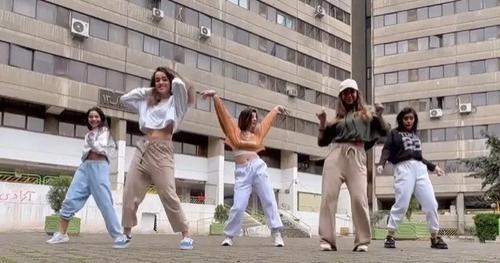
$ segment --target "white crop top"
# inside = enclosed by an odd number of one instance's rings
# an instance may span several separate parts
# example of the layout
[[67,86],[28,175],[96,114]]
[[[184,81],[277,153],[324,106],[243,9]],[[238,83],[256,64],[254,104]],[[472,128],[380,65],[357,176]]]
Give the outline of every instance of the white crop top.
[[85,139],[82,154],[82,159],[81,157],[82,162],[86,160],[90,152],[90,151],[106,156],[109,162],[109,156],[112,150],[116,148],[116,145],[113,140],[110,136],[110,133],[107,127],[103,127],[99,128],[96,128],[90,131],[85,135]]
[[246,154],[256,154],[256,152],[255,151],[241,150],[234,150],[233,153],[233,157],[234,157]]
[[148,98],[151,94],[153,88],[136,88],[123,95],[120,99],[123,104],[130,109],[138,113],[139,117],[139,127],[142,132],[145,133],[147,129],[163,129],[171,123],[173,123],[173,131],[175,131],[182,120],[188,108],[188,97],[186,88],[184,82],[179,78],[174,78],[171,87],[172,95],[167,99],[161,100],[157,105],[151,106],[148,105]]

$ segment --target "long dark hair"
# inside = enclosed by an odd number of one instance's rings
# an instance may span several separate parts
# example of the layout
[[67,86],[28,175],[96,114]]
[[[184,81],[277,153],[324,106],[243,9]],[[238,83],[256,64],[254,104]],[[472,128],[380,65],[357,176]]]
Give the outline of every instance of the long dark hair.
[[85,123],[88,129],[92,131],[92,127],[89,122],[88,119],[90,112],[95,111],[99,114],[101,121],[98,127],[100,128],[103,127],[107,127],[107,122],[106,117],[103,111],[98,107],[92,107],[87,111],[86,116]]
[[256,109],[249,107],[245,109],[239,114],[238,121],[238,127],[239,127],[241,131],[246,131],[250,129],[252,118],[252,113],[255,113],[258,119],[258,117]]
[[175,77],[175,72],[170,69],[169,68],[160,66],[161,67],[157,67],[152,75],[150,82],[150,87],[153,87],[152,93],[148,101],[149,106],[150,105],[156,105],[162,100],[162,96],[156,91],[155,86],[156,81],[155,80],[155,74],[158,72],[162,72],[166,75],[169,80],[170,86],[170,94],[168,95],[172,95],[172,91],[171,90],[172,86],[172,82]]
[[406,130],[403,123],[403,119],[405,115],[410,113],[414,115],[414,122],[412,127],[410,130],[411,132],[416,133],[418,125],[418,115],[416,111],[412,108],[410,107],[406,107],[398,113],[397,117],[397,121],[398,127],[396,128],[400,131],[406,131]]

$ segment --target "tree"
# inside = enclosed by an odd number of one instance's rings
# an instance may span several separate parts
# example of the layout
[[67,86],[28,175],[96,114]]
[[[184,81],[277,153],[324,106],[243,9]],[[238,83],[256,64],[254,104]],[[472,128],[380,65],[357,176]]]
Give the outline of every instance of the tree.
[[490,150],[488,156],[479,157],[463,161],[465,164],[473,173],[469,175],[473,177],[482,179],[482,189],[487,189],[484,193],[484,200],[491,202],[500,202],[500,140],[494,135],[489,134],[482,132],[483,136],[487,138],[486,147]]

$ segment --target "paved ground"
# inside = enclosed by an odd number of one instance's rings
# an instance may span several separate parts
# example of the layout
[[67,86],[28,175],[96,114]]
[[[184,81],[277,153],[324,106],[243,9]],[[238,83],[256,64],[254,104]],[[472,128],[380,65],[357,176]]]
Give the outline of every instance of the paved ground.
[[223,247],[219,246],[222,237],[195,237],[195,249],[191,251],[182,251],[177,248],[178,237],[170,235],[135,235],[129,248],[122,250],[115,250],[111,248],[111,240],[105,234],[83,234],[78,237],[72,237],[69,243],[56,245],[49,245],[44,242],[49,237],[43,233],[0,233],[0,262],[132,262],[276,262],[373,262],[500,262],[500,243],[483,244],[458,240],[449,240],[450,249],[446,251],[430,249],[428,241],[397,241],[398,248],[393,250],[383,249],[383,241],[373,241],[368,253],[351,253],[353,238],[340,238],[338,244],[339,252],[322,252],[318,250],[318,239],[285,239],[286,244],[284,248],[272,248],[270,238],[237,238],[234,247]]

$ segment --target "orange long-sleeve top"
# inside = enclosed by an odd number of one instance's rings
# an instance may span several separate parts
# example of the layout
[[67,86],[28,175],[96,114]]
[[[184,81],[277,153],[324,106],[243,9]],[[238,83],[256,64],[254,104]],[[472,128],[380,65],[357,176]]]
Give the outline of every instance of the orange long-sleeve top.
[[273,120],[277,116],[278,112],[274,109],[269,112],[256,127],[253,133],[251,132],[242,132],[225,107],[220,97],[216,95],[214,98],[214,103],[217,116],[220,125],[226,137],[224,142],[234,150],[243,150],[257,152],[264,150],[263,140],[270,129]]

